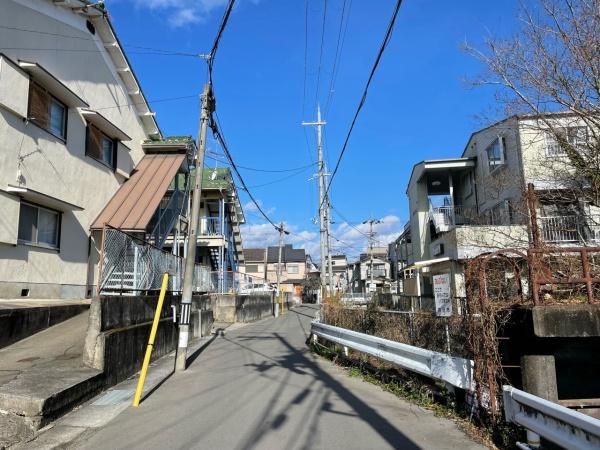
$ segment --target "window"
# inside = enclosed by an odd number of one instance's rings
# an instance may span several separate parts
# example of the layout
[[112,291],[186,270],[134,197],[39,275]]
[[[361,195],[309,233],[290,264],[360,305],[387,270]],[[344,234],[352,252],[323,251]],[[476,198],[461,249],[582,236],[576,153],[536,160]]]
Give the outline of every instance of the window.
[[20,210],[18,234],[18,239],[20,243],[32,244],[44,246],[52,248],[59,248],[60,218],[60,213],[55,211],[34,205],[22,202],[20,206]]
[[497,168],[503,166],[505,163],[506,158],[505,151],[505,140],[503,137],[499,137],[487,147],[486,152],[488,161],[488,165],[489,173],[493,172]]
[[[588,136],[587,135],[587,127],[567,127],[558,129],[557,132],[566,138],[567,143],[576,149],[581,147],[587,143]],[[566,151],[560,144],[552,132],[546,130],[545,138],[546,155],[551,157],[560,156],[566,156]]]
[[298,274],[299,272],[299,266],[296,264],[288,264],[287,267],[287,272],[290,274]]
[[54,97],[45,89],[33,81],[30,83],[28,113],[28,119],[33,123],[44,129],[60,139],[66,139],[67,108],[64,104]]
[[105,134],[92,124],[88,124],[86,140],[86,154],[107,166],[114,169],[116,166],[116,141]]
[[255,265],[246,265],[246,272],[249,273],[257,273],[258,271],[258,265],[254,264]]

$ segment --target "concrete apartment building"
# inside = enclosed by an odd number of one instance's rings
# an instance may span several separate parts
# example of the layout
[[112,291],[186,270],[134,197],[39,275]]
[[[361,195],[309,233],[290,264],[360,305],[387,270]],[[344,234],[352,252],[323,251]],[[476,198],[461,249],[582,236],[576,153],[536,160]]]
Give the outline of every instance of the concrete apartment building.
[[[366,253],[361,254],[358,261],[348,264],[347,269],[348,290],[352,293],[364,293],[372,291],[388,291],[390,287],[390,262],[388,258],[388,249],[384,247],[368,248]],[[372,289],[368,288],[371,283],[375,285]]]
[[0,297],[82,298],[91,294],[94,283],[89,264],[90,248],[98,245],[90,237],[90,226],[115,192],[131,175],[133,168],[144,158],[143,141],[162,138],[154,116],[106,14],[101,7],[88,6],[84,1],[59,2],[48,0],[3,0],[0,18],[0,84],[0,290]]
[[[542,239],[553,245],[584,245],[596,242],[600,231],[596,208],[575,198],[567,186],[572,169],[563,150],[547,131],[539,117],[525,116],[512,116],[472,134],[460,158],[423,161],[415,165],[406,191],[409,199],[410,221],[397,242],[397,270],[401,270],[402,295],[432,297],[431,277],[436,274],[450,273],[452,294],[457,297],[464,297],[464,261],[485,252],[512,247],[527,247],[530,239],[528,228],[528,216],[524,194],[529,183],[533,183],[538,200],[537,216]],[[576,145],[587,136],[586,126],[567,113],[549,116],[553,126],[562,129],[571,144]]]

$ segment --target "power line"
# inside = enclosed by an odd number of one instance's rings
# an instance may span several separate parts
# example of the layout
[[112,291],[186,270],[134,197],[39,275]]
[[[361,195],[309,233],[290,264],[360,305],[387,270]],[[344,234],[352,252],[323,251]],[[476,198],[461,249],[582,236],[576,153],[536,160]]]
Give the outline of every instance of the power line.
[[147,104],[161,103],[173,101],[186,99],[197,98],[199,94],[193,94],[193,95],[165,98],[159,99],[143,102],[139,102],[129,103],[117,105],[106,107],[94,108],[95,111],[102,110],[118,108],[130,106],[144,105]]
[[337,78],[337,74],[339,70],[339,65],[343,50],[352,4],[352,0],[349,1],[348,6],[348,10],[344,27],[342,33],[342,27],[344,23],[344,15],[346,7],[346,0],[344,0],[340,21],[333,67],[332,72],[325,109],[325,116],[328,117],[328,113],[333,99],[335,84]]
[[257,185],[249,186],[251,188],[258,188],[282,182],[293,177],[295,177],[305,172],[306,168],[297,172],[275,180]]
[[361,98],[346,136],[339,156],[334,169],[329,180],[325,195],[321,203],[320,208],[322,207],[328,195],[331,186],[336,174],[337,174],[342,159],[346,151],[349,140],[360,112],[366,101],[370,85],[385,50],[391,38],[399,10],[403,0],[397,0],[394,10],[376,58],[371,70]]
[[[256,168],[240,165],[238,163],[237,167],[242,169],[259,172],[270,173],[275,173],[294,172],[312,167],[317,163],[312,163],[310,164],[294,168],[284,169],[264,169]],[[215,161],[224,163],[228,165],[228,162],[218,158],[214,156],[206,155],[206,157]]]
[[[96,39],[87,37],[70,35],[23,28],[10,26],[0,25],[0,29],[6,29],[10,30],[30,33],[50,36],[64,38],[93,42],[100,42]],[[199,57],[204,57],[205,55],[196,53],[176,51],[163,49],[159,49],[145,46],[141,46],[130,44],[122,44],[123,47],[134,48],[141,50],[146,50],[152,53],[147,54],[160,54],[176,56]],[[50,50],[73,51],[84,51],[97,52],[100,50],[80,50],[58,49],[16,48],[2,48],[6,50]],[[136,52],[128,52],[132,54]]]
[[315,103],[318,103],[319,90],[320,84],[320,79],[322,64],[322,59],[324,47],[325,29],[326,24],[327,6],[327,0],[324,1],[322,28],[320,46],[319,62],[318,67],[316,84]]
[[222,35],[225,29],[235,2],[235,0],[229,0],[228,6],[222,19],[221,24],[218,31],[209,54],[208,65],[209,84],[213,85],[212,84],[212,74],[214,61]]
[[220,144],[224,152],[239,180],[242,185],[242,189],[246,192],[249,197],[266,221],[270,223],[274,228],[279,229],[279,226],[272,220],[268,216],[254,197],[246,184],[237,167],[232,157],[226,142],[222,133],[217,114],[214,111],[214,116],[211,114],[209,118],[209,126],[211,127],[214,136]]

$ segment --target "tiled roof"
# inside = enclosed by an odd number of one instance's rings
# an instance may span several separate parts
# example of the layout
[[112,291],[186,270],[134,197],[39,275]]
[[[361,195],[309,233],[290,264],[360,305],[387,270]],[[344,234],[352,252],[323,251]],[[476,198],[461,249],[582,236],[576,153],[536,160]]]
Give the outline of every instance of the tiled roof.
[[262,262],[264,261],[265,253],[265,249],[263,248],[248,248],[243,250],[245,262],[247,263],[252,262]]
[[[295,249],[289,244],[282,247],[282,263],[293,262],[306,262],[306,254],[304,249]],[[275,246],[273,247],[268,247],[267,262],[270,263],[278,263],[278,257],[279,247]]]

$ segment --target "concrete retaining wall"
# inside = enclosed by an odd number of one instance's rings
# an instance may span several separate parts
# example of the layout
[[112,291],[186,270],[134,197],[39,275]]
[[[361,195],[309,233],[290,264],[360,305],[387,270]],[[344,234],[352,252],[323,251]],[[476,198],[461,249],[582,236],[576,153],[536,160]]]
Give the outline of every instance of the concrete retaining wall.
[[[84,364],[103,371],[107,387],[125,379],[140,369],[143,359],[158,299],[157,295],[152,296],[102,296],[93,298],[90,310],[90,316],[84,351]],[[153,349],[152,361],[173,351],[177,345],[178,328],[172,317],[172,305],[179,307],[180,296],[166,295]],[[204,307],[202,314],[204,327],[198,327],[209,331],[212,324],[212,311],[206,307],[207,302],[199,299],[193,303],[192,314],[198,315],[197,308]]]
[[69,305],[45,307],[20,308],[0,310],[0,349],[29,336],[77,315],[86,310],[90,306],[82,304],[83,305]]
[[215,321],[222,322],[251,322],[273,315],[273,298],[271,294],[259,295],[238,295],[216,294],[210,294]]

